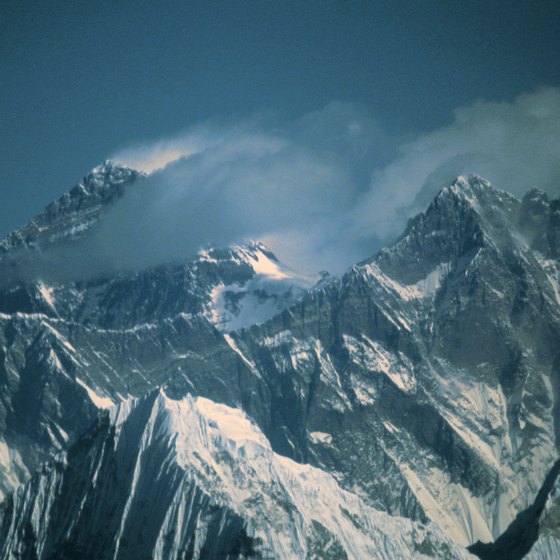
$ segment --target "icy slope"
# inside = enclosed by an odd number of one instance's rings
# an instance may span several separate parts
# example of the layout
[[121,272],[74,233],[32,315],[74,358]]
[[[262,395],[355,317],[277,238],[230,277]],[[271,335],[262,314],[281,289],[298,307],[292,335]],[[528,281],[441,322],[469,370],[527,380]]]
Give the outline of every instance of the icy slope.
[[82,437],[72,448],[67,460],[46,468],[5,503],[0,520],[1,559],[33,556],[37,558],[64,557],[79,554],[81,558],[225,558],[271,557],[280,559],[309,558],[466,558],[470,555],[455,546],[433,526],[426,527],[375,511],[356,496],[340,489],[333,476],[307,465],[301,465],[274,453],[264,435],[242,412],[203,398],[171,400],[161,391],[140,401],[127,401],[111,410],[112,422],[101,421],[95,430]]
[[[220,283],[213,288],[210,293],[211,300],[204,315],[220,330],[229,331],[264,322],[303,296],[306,292],[320,281],[320,276],[312,277],[299,274],[281,264],[267,247],[261,243],[254,243],[244,246],[234,247],[235,258],[241,263],[246,263],[255,273],[248,281],[228,284]],[[209,260],[211,255],[207,253]]]

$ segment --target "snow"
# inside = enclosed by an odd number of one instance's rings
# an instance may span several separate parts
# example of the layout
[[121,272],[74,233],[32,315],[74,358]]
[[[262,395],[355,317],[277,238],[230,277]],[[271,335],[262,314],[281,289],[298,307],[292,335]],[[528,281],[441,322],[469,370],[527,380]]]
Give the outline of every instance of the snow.
[[65,233],[64,231],[64,236],[72,236],[85,231],[89,229],[90,227],[96,223],[96,220],[88,220],[90,221],[85,221],[69,228]]
[[560,280],[557,263],[551,259],[545,259],[541,257],[537,257],[538,260],[545,273],[548,280],[552,288],[555,297],[556,303],[560,304]]
[[[351,408],[351,404],[343,388],[338,372],[332,362],[329,354],[324,350],[320,340],[312,338],[309,341],[309,347],[314,348],[314,352],[321,368],[320,373],[320,379],[332,389],[334,390],[340,400],[346,408]],[[336,406],[337,410],[343,411],[343,408]]]
[[394,424],[388,421],[384,421],[383,424],[387,431],[388,431],[393,434],[398,434],[400,431]]
[[232,349],[252,370],[256,370],[255,364],[246,357],[241,351],[232,337],[228,334],[224,332],[224,338],[228,344]]
[[431,372],[432,377],[438,384],[439,396],[434,395],[434,404],[439,411],[460,438],[484,460],[495,469],[499,471],[502,460],[502,453],[511,453],[511,441],[498,439],[490,442],[483,438],[480,434],[486,434],[489,429],[497,432],[499,428],[507,419],[507,410],[506,399],[501,386],[492,387],[489,383],[475,381],[468,373],[456,369],[444,376],[434,368]]
[[6,441],[0,438],[0,471],[3,471],[2,485],[0,487],[0,502],[13,489],[18,487],[29,475],[28,471],[23,462],[20,454],[18,450],[8,445]]
[[401,353],[394,354],[388,351],[380,344],[370,339],[366,336],[362,335],[362,341],[348,335],[343,335],[344,343],[350,354],[350,359],[357,365],[364,368],[368,371],[374,373],[380,373],[385,375],[402,391],[406,393],[413,393],[416,389],[416,382],[413,372],[413,367],[409,360]]
[[305,277],[300,276],[291,271],[286,267],[281,266],[278,262],[273,261],[270,257],[264,254],[262,250],[250,251],[243,247],[238,247],[238,252],[243,256],[246,261],[253,269],[256,275],[260,275],[273,280],[283,280],[288,279],[293,280],[299,278],[305,279]]
[[7,464],[10,460],[9,448],[5,442],[1,440],[0,441],[0,464],[4,465]]
[[382,271],[377,264],[371,263],[363,265],[368,275],[372,278],[389,293],[397,296],[404,301],[408,301],[433,297],[449,273],[451,268],[451,262],[446,262],[439,265],[424,278],[413,284],[408,285],[402,284],[391,278]]
[[[205,315],[219,330],[226,332],[265,322],[278,313],[286,306],[296,301],[318,282],[318,277],[300,275],[275,260],[263,244],[256,243],[246,246],[235,246],[235,260],[240,263],[244,262],[252,268],[255,275],[244,283],[218,284],[210,290],[210,298]],[[209,253],[203,251],[199,254],[203,260],[211,260]]]
[[315,345],[313,340],[307,340],[301,341],[294,339],[289,351],[290,355],[291,366],[295,370],[305,369],[313,359],[315,355],[314,350]]
[[476,183],[486,187],[488,187],[489,183],[479,177],[474,175],[468,176],[459,176],[453,184],[445,189],[450,191],[462,198],[469,203],[471,207],[479,213],[481,213],[482,209],[476,196],[472,188],[472,184],[475,180]]
[[[526,499],[539,488],[550,464],[551,457],[555,457],[554,430],[550,422],[543,422],[542,418],[530,414],[528,419],[539,428],[539,437],[532,442],[530,454],[518,455],[518,448],[526,443],[517,443],[516,427],[509,428],[507,401],[500,384],[488,383],[488,364],[480,364],[482,380],[475,378],[471,370],[462,370],[454,368],[443,360],[438,360],[438,366],[431,371],[430,376],[435,382],[427,395],[434,407],[458,436],[488,467],[499,482],[499,494],[490,496],[473,496],[466,488],[449,484],[448,475],[441,475],[441,480],[431,478],[435,475],[422,472],[422,480],[427,488],[439,489],[436,499],[441,503],[457,504],[448,513],[457,530],[463,533],[465,540],[490,540],[503,532],[519,510],[527,506]],[[548,411],[545,417],[553,419]],[[431,518],[439,523],[439,519]]]
[[[174,447],[176,461],[185,471],[188,480],[193,481],[208,495],[222,506],[230,508],[249,521],[250,534],[262,540],[264,550],[280,560],[308,557],[314,545],[323,549],[337,543],[350,558],[369,558],[384,559],[424,557],[416,552],[417,544],[427,539],[436,545],[445,543],[445,554],[452,550],[455,558],[469,558],[468,553],[455,545],[433,525],[424,526],[403,518],[393,517],[369,507],[360,497],[342,489],[332,475],[306,464],[297,463],[272,451],[270,444],[262,432],[243,411],[200,397],[188,396],[181,400],[172,400],[160,389],[152,410],[140,415],[148,419],[140,440],[140,459],[136,460],[135,475],[127,505],[134,503],[134,495],[144,483],[140,479],[145,468],[141,453],[158,445],[167,453],[169,441]],[[114,418],[120,426],[119,437],[137,439],[131,428],[123,429],[134,409],[147,401],[130,401],[117,406],[119,410]],[[309,438],[321,444],[331,444],[332,435],[321,432],[312,432]],[[167,522],[174,528],[182,519]],[[321,526],[326,533],[317,533],[317,526]],[[168,531],[162,529],[160,533],[163,539]],[[203,524],[197,530],[207,530]],[[176,511],[166,506],[169,512]]]
[[53,288],[46,286],[43,281],[39,281],[38,285],[39,291],[42,297],[49,306],[53,309],[55,309],[53,293]]
[[198,261],[216,264],[220,263],[219,262],[219,261],[211,256],[209,251],[207,250],[200,250],[198,254]]
[[283,330],[274,335],[270,337],[265,337],[261,340],[263,345],[271,348],[275,348],[280,346],[284,344],[290,343],[293,339],[292,332],[289,330]]
[[84,381],[77,377],[76,376],[75,381],[86,390],[90,399],[94,405],[98,408],[104,409],[111,408],[115,404],[112,399],[106,396],[100,395],[88,386]]
[[409,301],[410,299],[414,299],[415,296],[410,293],[405,286],[392,279],[381,270],[378,265],[374,263],[364,265],[364,268],[368,275],[375,280],[388,292],[398,296],[405,301]]
[[374,388],[364,383],[359,379],[352,377],[352,385],[354,392],[355,396],[359,403],[363,406],[369,406],[374,405],[378,396]]
[[330,445],[333,438],[331,434],[323,432],[318,431],[314,431],[309,434],[310,438],[313,443],[318,444]]
[[[410,489],[426,513],[429,519],[440,527],[446,535],[464,547],[478,540],[487,542],[495,539],[489,526],[495,514],[500,515],[499,511],[489,510],[485,496],[472,496],[469,491],[459,484],[452,482],[448,473],[434,467],[428,468],[419,468],[421,464],[420,457],[416,458],[412,463],[404,462],[397,457],[393,457],[394,461],[406,480]],[[389,455],[393,455],[393,449],[385,448]],[[508,511],[509,516],[513,515],[513,511]],[[510,522],[513,517],[508,517]]]
[[[194,405],[197,412],[206,419],[210,433],[210,437],[214,436],[218,439],[225,438],[235,443],[236,448],[241,448],[250,449],[253,453],[260,449],[264,450],[269,448],[269,444],[266,438],[254,424],[253,425],[244,412],[239,409],[233,408],[227,406],[202,397],[197,397],[194,401]],[[191,404],[189,401],[171,401],[169,398],[166,402],[167,407],[177,406],[182,410],[190,408]]]
[[[258,293],[255,282],[250,281],[241,286],[233,285],[225,286],[221,284],[211,290],[211,304],[207,313],[207,317],[220,331],[234,331],[255,324],[263,323],[278,313],[281,309],[275,297],[263,298],[262,292]],[[227,300],[230,294],[242,294],[237,310]]]
[[410,293],[415,295],[415,297],[420,298],[430,297],[434,295],[441,286],[443,281],[447,276],[451,268],[451,263],[447,262],[439,265],[423,279],[412,285],[405,286]]
[[66,350],[70,351],[71,354],[77,354],[77,351],[73,345],[56,329],[50,324],[46,321],[41,321],[41,325],[45,327],[48,331],[52,333],[60,343],[64,346]]
[[62,373],[66,374],[66,372],[60,361],[60,360],[54,349],[50,349],[49,352],[49,356],[48,360],[55,368],[56,369]]

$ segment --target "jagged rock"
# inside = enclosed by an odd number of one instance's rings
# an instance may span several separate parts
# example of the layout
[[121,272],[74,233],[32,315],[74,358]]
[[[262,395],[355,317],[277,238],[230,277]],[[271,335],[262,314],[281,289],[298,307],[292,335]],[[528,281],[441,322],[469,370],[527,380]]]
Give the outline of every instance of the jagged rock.
[[264,436],[241,411],[201,398],[172,401],[160,390],[139,401],[121,403],[74,444],[65,457],[44,468],[0,506],[0,558],[81,558],[88,559],[149,558],[229,558],[371,558],[428,557],[420,552],[428,551],[431,558],[468,558],[468,554],[441,534],[437,527],[420,525],[375,511],[356,496],[341,489],[332,476],[310,466],[302,465],[275,454]]
[[[369,511],[379,510],[420,523],[432,522],[459,545],[495,540],[531,502],[558,453],[560,349],[560,297],[558,274],[560,203],[533,191],[522,202],[477,176],[468,176],[442,189],[425,212],[412,220],[399,240],[339,278],[301,276],[281,265],[267,247],[257,243],[221,249],[207,247],[192,261],[76,282],[27,282],[0,288],[0,479],[5,499],[4,528],[10,526],[10,554],[31,542],[33,551],[54,539],[55,525],[46,518],[35,526],[24,525],[34,507],[42,507],[39,488],[52,483],[52,512],[71,507],[57,488],[73,477],[68,465],[88,463],[87,437],[117,445],[109,424],[99,424],[107,408],[121,407],[164,386],[167,396],[182,402],[194,395],[246,411],[253,426],[276,454],[307,465],[321,476],[335,476],[338,496],[351,496]],[[87,233],[105,209],[141,176],[109,165],[91,174],[95,194],[80,188],[54,211],[56,226],[49,230],[49,218],[44,216],[2,242],[6,254]],[[244,557],[264,543],[247,529],[248,511],[198,502],[191,515],[204,517],[209,532],[221,519],[239,550],[220,552]],[[290,545],[354,557],[339,527],[333,530],[322,518],[305,519],[311,540],[303,542],[295,533]],[[94,554],[85,515],[66,553]],[[193,465],[187,460],[161,481],[158,491],[172,499],[174,485]],[[439,535],[432,542],[415,540],[410,553],[441,554],[449,543]],[[101,497],[89,488],[76,492],[102,507]],[[242,459],[218,456],[213,469]],[[162,543],[158,558],[175,558]],[[116,536],[119,514],[105,537]],[[254,499],[265,499],[267,492],[257,487]],[[39,222],[50,234],[37,234]],[[216,551],[225,541],[217,534]],[[126,468],[113,458],[114,469]],[[115,502],[127,499],[115,492]],[[142,500],[143,487],[134,487]],[[134,532],[143,524],[136,518]],[[95,197],[91,208],[84,200]]]

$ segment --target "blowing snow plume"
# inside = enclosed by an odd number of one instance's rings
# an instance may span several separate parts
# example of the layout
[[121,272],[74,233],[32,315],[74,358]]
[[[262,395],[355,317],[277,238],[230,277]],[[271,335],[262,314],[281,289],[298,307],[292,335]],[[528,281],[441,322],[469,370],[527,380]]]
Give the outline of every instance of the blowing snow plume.
[[356,261],[368,257],[383,243],[400,232],[411,215],[423,209],[437,190],[460,174],[475,172],[519,196],[535,185],[554,193],[560,183],[560,148],[555,140],[560,133],[560,91],[552,88],[521,96],[512,102],[497,103],[481,102],[456,110],[452,124],[402,141],[385,131],[365,108],[338,102],[288,123],[262,116],[236,123],[207,123],[193,127],[177,137],[125,149],[114,156],[115,161],[150,173],[109,208],[96,230],[71,247],[58,246],[41,254],[20,255],[13,275],[28,278],[48,276],[52,279],[85,278],[124,269],[137,269],[187,259],[206,245],[223,246],[249,239],[262,239],[293,267],[307,273],[325,269],[338,273]]
[[473,173],[483,176],[497,186],[519,197],[531,188],[538,187],[556,196],[560,187],[560,146],[558,142],[560,131],[560,89],[546,88],[533,93],[519,96],[512,102],[478,102],[473,105],[456,109],[451,124],[417,136],[399,146],[397,156],[387,165],[374,169],[369,189],[354,218],[354,222],[360,235],[374,234],[383,237],[396,234],[402,229],[404,220],[424,209],[441,187],[451,182],[456,176]]

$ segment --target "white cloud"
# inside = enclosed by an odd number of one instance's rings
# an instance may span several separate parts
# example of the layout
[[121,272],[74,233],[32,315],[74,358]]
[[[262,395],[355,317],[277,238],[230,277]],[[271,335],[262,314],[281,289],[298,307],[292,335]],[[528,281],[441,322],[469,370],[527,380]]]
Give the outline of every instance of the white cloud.
[[148,173],[163,169],[164,167],[182,157],[186,157],[196,154],[195,150],[186,145],[180,147],[173,144],[168,145],[164,142],[155,147],[148,145],[128,149],[114,156],[113,160],[117,163],[126,165],[134,169]]
[[485,177],[496,185],[518,196],[535,186],[556,194],[560,186],[560,89],[546,88],[530,94],[521,95],[512,102],[480,102],[456,110],[452,124],[418,136],[400,147],[398,156],[389,165],[374,171],[370,188],[355,214],[356,234],[366,236],[373,233],[383,236],[398,233],[406,217],[423,209],[439,189],[458,175],[473,172]]
[[[150,176],[144,187],[133,192],[111,211],[98,235],[98,244],[102,245],[114,261],[137,267],[184,258],[206,244],[220,245],[251,238],[266,238],[276,250],[289,256],[290,264],[311,273],[326,267],[340,271],[350,264],[357,254],[352,240],[347,238],[347,220],[353,209],[357,196],[367,188],[372,164],[379,161],[387,151],[387,138],[365,108],[334,102],[325,108],[288,123],[280,123],[261,117],[222,126],[212,123],[197,126],[172,139],[121,151],[112,159],[143,170],[150,170],[167,160],[167,165]],[[292,240],[291,251],[287,246],[287,240]]]
[[198,244],[231,242],[247,237],[266,237],[276,250],[290,256],[293,265],[311,269],[328,268],[340,271],[358,259],[366,257],[376,249],[379,240],[399,234],[409,216],[424,209],[436,192],[460,174],[475,172],[519,196],[534,185],[556,193],[560,182],[560,91],[551,87],[520,96],[512,102],[480,102],[457,109],[449,125],[421,134],[398,146],[390,134],[385,133],[366,109],[348,104],[335,103],[292,122],[279,125],[256,118],[243,123],[221,126],[214,123],[193,128],[180,137],[137,150],[129,163],[145,169],[147,164],[177,156],[183,158],[154,177],[153,192],[139,203],[137,212],[151,212],[150,221],[154,226],[145,230],[143,245],[150,245],[156,239],[167,258],[178,257],[171,239],[190,239],[182,248],[191,250]]
[[[110,210],[95,234],[76,249],[47,255],[53,271],[75,269],[77,260],[88,275],[103,273],[112,268],[138,268],[186,259],[207,244],[222,246],[248,239],[263,239],[293,267],[307,273],[325,269],[338,273],[355,262],[373,255],[380,243],[401,232],[409,216],[424,209],[438,190],[460,174],[475,172],[519,196],[535,185],[557,194],[560,183],[560,90],[549,88],[520,96],[512,102],[491,103],[482,101],[456,110],[451,123],[438,129],[423,133],[399,145],[395,138],[380,129],[374,117],[364,108],[338,102],[288,123],[260,116],[238,123],[203,123],[176,137],[121,150],[114,159],[152,173],[141,185],[133,189]],[[33,273],[42,266],[36,263],[31,268]]]

